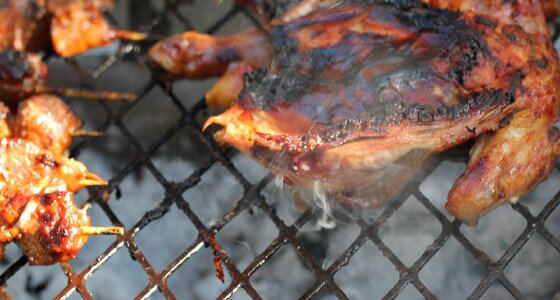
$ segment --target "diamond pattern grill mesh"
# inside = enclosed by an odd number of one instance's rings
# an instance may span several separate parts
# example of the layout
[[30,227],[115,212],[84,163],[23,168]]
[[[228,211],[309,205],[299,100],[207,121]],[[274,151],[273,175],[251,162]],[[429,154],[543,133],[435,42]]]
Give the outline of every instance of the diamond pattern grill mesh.
[[[108,187],[90,189],[87,200],[100,208],[113,225],[122,226],[123,222],[115,207],[115,201],[121,194],[119,186],[141,168],[147,170],[164,190],[164,195],[155,208],[148,210],[131,226],[127,226],[126,235],[116,238],[107,248],[101,248],[94,259],[80,271],[67,264],[61,264],[56,272],[63,272],[68,279],[67,284],[60,287],[58,299],[75,298],[92,299],[97,297],[88,290],[87,281],[121,250],[127,250],[134,262],[146,273],[148,281],[144,289],[135,296],[139,299],[146,299],[158,291],[169,299],[184,298],[172,292],[167,279],[190,260],[197,259],[196,253],[209,251],[219,258],[229,279],[218,296],[219,299],[229,299],[237,293],[256,300],[263,297],[256,287],[254,277],[283,249],[290,245],[310,271],[313,277],[300,299],[309,299],[326,297],[348,299],[350,294],[337,280],[354,265],[348,263],[362,251],[370,251],[373,245],[397,274],[394,285],[384,295],[384,299],[393,299],[412,287],[425,299],[436,299],[436,295],[425,283],[420,273],[441,249],[453,241],[461,246],[474,262],[482,266],[481,277],[467,298],[480,299],[491,286],[499,284],[516,299],[528,298],[508,277],[505,269],[533,237],[538,234],[560,254],[560,240],[544,224],[560,203],[560,193],[556,187],[556,193],[537,214],[532,213],[524,202],[513,205],[510,214],[517,214],[527,221],[521,233],[496,259],[486,253],[464,233],[464,224],[443,214],[441,204],[437,204],[421,190],[422,184],[447,157],[443,156],[429,166],[407,186],[401,194],[378,212],[375,218],[349,220],[350,225],[359,227],[357,236],[328,265],[317,259],[318,246],[300,237],[306,234],[302,229],[317,219],[317,213],[312,209],[301,210],[292,224],[287,224],[263,193],[264,189],[273,184],[273,178],[270,174],[256,183],[233,163],[233,157],[241,155],[235,151],[218,146],[208,134],[201,132],[200,115],[207,114],[204,100],[189,99],[190,106],[183,101],[191,95],[174,92],[173,83],[150,79],[138,85],[138,102],[113,106],[102,102],[92,104],[107,117],[95,128],[111,135],[110,128],[116,128],[118,133],[130,147],[133,158],[111,174]],[[405,263],[380,233],[384,224],[391,221],[403,206],[412,202],[423,207],[439,228],[437,236],[430,244],[417,249],[421,254],[410,263]],[[172,208],[178,209],[185,220],[196,228],[197,235],[191,243],[164,268],[155,268],[139,245],[138,236],[153,222],[166,216]],[[233,260],[227,250],[220,247],[220,233],[227,229],[236,217],[247,212],[251,215],[257,212],[265,217],[277,230],[277,236],[249,262],[242,265]],[[233,178],[243,189],[242,195],[227,212],[209,225],[194,208],[184,194],[200,185],[203,176],[216,165],[221,165],[220,171]],[[177,122],[166,130],[154,133],[157,137],[147,144],[138,139],[135,133],[128,128],[126,115],[138,106],[157,88],[167,95],[161,101],[173,106],[178,115]],[[185,129],[192,133],[190,137],[205,146],[197,166],[188,177],[178,180],[169,180],[152,160],[152,156]],[[99,78],[122,60],[145,67],[142,57],[142,47],[123,44],[116,53],[109,56],[95,68],[87,70],[75,60],[66,61],[79,73],[94,79]],[[183,29],[193,29],[190,19],[174,8],[178,5],[192,6],[194,1],[168,1],[153,14],[153,19],[139,27],[148,33],[171,15],[182,23]],[[0,269],[1,298],[10,299],[8,291],[15,275],[29,267],[25,256]],[[230,11],[214,23],[206,32],[213,33],[227,25],[234,17],[242,15],[254,21],[248,13],[234,6]],[[77,156],[84,151],[95,146],[102,148],[93,138],[82,140],[73,147],[72,155]],[[134,206],[133,199],[124,197],[124,205]],[[260,280],[275,280],[266,276]],[[175,230],[171,226],[163,230]]]

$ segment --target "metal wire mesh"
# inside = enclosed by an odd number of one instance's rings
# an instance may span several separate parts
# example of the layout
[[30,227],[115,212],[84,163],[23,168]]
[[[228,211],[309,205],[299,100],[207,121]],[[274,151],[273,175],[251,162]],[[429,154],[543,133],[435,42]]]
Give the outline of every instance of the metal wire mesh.
[[[348,295],[335,279],[335,275],[345,268],[358,251],[371,242],[391,264],[398,273],[398,279],[383,298],[389,299],[397,298],[407,286],[413,286],[425,299],[436,299],[435,294],[426,285],[419,274],[435,255],[453,238],[484,268],[482,279],[467,298],[472,299],[481,298],[490,286],[497,283],[502,286],[516,299],[525,299],[526,295],[506,276],[504,270],[534,235],[538,234],[560,254],[560,240],[546,228],[545,222],[560,203],[560,191],[535,215],[522,203],[512,205],[514,211],[526,220],[525,229],[498,259],[493,259],[476,245],[461,231],[462,223],[456,220],[450,220],[421,190],[421,184],[447,156],[443,156],[429,166],[373,219],[359,219],[350,221],[360,227],[359,234],[330,265],[325,266],[317,259],[313,249],[298,236],[302,227],[316,218],[316,212],[310,208],[300,213],[299,218],[290,226],[279,216],[274,206],[268,202],[262,191],[274,179],[270,175],[255,183],[251,182],[242,171],[237,168],[231,159],[236,152],[218,146],[208,134],[201,132],[198,115],[204,113],[206,109],[203,98],[190,107],[186,107],[180,99],[186,96],[173,93],[172,83],[151,79],[139,89],[137,102],[120,106],[115,110],[105,103],[95,104],[105,111],[106,119],[97,129],[104,131],[113,126],[117,128],[133,148],[134,158],[114,173],[107,187],[90,189],[88,200],[101,208],[113,225],[122,226],[122,222],[112,206],[114,197],[119,197],[119,185],[140,167],[146,168],[164,189],[165,196],[154,209],[147,211],[123,236],[118,238],[82,270],[76,270],[68,264],[61,264],[60,270],[69,278],[67,284],[55,298],[63,299],[78,295],[85,299],[94,299],[86,284],[87,280],[105,264],[119,249],[126,247],[134,260],[149,277],[148,284],[135,298],[146,299],[157,290],[168,299],[182,298],[168,287],[168,280],[177,269],[193,258],[194,254],[201,251],[212,251],[222,262],[231,280],[218,297],[223,300],[232,297],[241,287],[250,298],[258,299],[262,298],[251,280],[252,276],[289,243],[313,273],[314,279],[300,299],[319,298],[327,294],[340,299],[349,299]],[[407,201],[418,201],[442,227],[436,239],[422,250],[422,254],[411,264],[407,264],[384,241],[379,234],[383,226]],[[152,222],[165,216],[172,206],[176,206],[196,228],[198,236],[188,247],[160,272],[156,271],[139,246],[136,240],[137,235]],[[278,230],[278,234],[263,252],[258,253],[246,267],[241,268],[223,248],[208,246],[221,244],[218,233],[228,226],[234,218],[246,211],[252,212],[258,210],[265,214]],[[206,172],[216,164],[222,165],[225,172],[229,172],[243,188],[243,195],[230,210],[208,227],[184,197],[184,192],[197,186]],[[123,117],[142,101],[154,88],[160,88],[168,95],[168,99],[180,114],[175,125],[163,132],[158,132],[156,140],[146,146],[127,127]],[[168,180],[152,161],[150,157],[184,128],[188,128],[207,149],[199,168],[186,178],[176,181]],[[136,46],[123,44],[116,53],[110,56],[96,68],[87,73],[74,61],[69,62],[82,73],[98,78],[117,62],[126,59],[140,65],[145,64]],[[192,5],[186,1],[168,1],[154,14],[152,20],[143,24],[142,30],[149,32],[170,14],[182,22],[185,30],[193,29],[190,20],[176,9],[176,5]],[[26,258],[22,257],[6,268],[0,276],[0,283],[3,287],[1,297],[9,298],[5,288],[11,284],[10,279],[24,268],[28,268]],[[206,31],[213,34],[238,14],[250,15],[236,6]],[[74,156],[95,144],[95,139],[85,139],[71,150]]]

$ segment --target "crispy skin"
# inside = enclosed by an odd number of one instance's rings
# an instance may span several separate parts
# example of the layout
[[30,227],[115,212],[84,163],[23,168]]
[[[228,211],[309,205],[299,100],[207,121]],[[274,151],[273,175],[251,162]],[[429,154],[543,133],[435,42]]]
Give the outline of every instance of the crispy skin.
[[45,149],[49,149],[52,153],[61,154],[70,146],[72,139],[72,134],[82,126],[82,122],[68,106],[61,100],[55,96],[47,95],[40,95],[25,100],[19,104],[15,122],[14,123],[14,137],[20,138],[32,142],[36,145]]
[[117,39],[134,40],[143,39],[144,35],[131,32],[112,29],[104,19],[101,10],[112,6],[112,0],[5,0],[0,6],[0,50],[33,51],[49,50],[53,48],[60,56],[67,57],[78,55],[92,48],[105,45]]
[[[558,115],[559,79],[556,53],[551,44],[541,3],[533,1],[418,1],[348,1],[306,0],[271,22],[268,41],[273,52],[273,60],[268,69],[245,73],[243,90],[234,105],[221,115],[210,118],[205,125],[218,124],[225,127],[214,135],[219,142],[233,145],[284,177],[287,183],[310,188],[318,188],[332,195],[362,194],[387,174],[398,179],[395,165],[406,160],[413,153],[420,153],[411,169],[417,169],[429,156],[482,135],[473,149],[467,170],[450,192],[447,207],[452,214],[463,221],[474,224],[478,218],[504,202],[514,202],[547,176],[560,153],[557,129],[553,127]],[[386,199],[361,197],[358,201],[346,201],[358,206],[378,205],[395,193],[382,191]],[[232,84],[231,95],[237,95],[238,85]],[[399,182],[388,178],[387,182]]]

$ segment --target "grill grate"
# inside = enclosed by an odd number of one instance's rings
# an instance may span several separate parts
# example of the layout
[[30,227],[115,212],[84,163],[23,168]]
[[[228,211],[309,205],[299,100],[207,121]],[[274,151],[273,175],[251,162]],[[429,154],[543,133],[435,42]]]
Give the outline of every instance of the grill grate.
[[[291,245],[315,277],[300,298],[305,299],[320,298],[327,295],[342,299],[349,299],[348,293],[335,281],[335,275],[348,266],[349,261],[368,243],[372,243],[390,263],[398,273],[398,278],[392,288],[385,294],[384,299],[395,299],[411,286],[427,299],[436,299],[435,293],[427,287],[419,274],[437,253],[453,239],[461,245],[468,254],[484,268],[482,277],[468,298],[479,299],[494,284],[502,285],[516,300],[528,298],[507,276],[504,270],[535,234],[540,235],[560,254],[560,239],[547,229],[545,222],[560,203],[560,193],[556,187],[556,194],[537,215],[532,214],[528,207],[522,203],[513,205],[514,214],[518,214],[528,222],[523,231],[498,259],[492,259],[461,231],[463,224],[456,220],[451,220],[421,190],[421,185],[442,161],[450,160],[443,155],[407,186],[399,196],[382,209],[376,218],[349,221],[359,227],[359,234],[330,265],[323,266],[311,248],[299,237],[302,233],[301,228],[313,222],[318,216],[311,208],[301,212],[293,224],[289,225],[280,217],[274,205],[269,203],[263,193],[264,188],[272,184],[273,178],[270,174],[256,183],[252,183],[244,173],[232,161],[235,151],[219,147],[209,135],[200,131],[199,115],[207,113],[204,100],[200,100],[190,107],[185,106],[180,99],[186,97],[175,93],[170,82],[161,82],[151,79],[139,89],[137,102],[121,105],[116,109],[105,103],[96,104],[107,116],[97,130],[105,131],[114,126],[132,147],[135,154],[133,159],[112,175],[106,188],[90,188],[88,201],[95,203],[113,224],[119,226],[124,225],[119,215],[112,207],[114,200],[106,202],[110,194],[120,195],[119,186],[139,168],[146,168],[165,191],[165,196],[156,208],[148,211],[132,226],[127,229],[125,235],[118,238],[103,251],[80,272],[68,264],[61,264],[59,271],[66,275],[68,282],[55,298],[63,299],[80,296],[84,299],[93,299],[86,282],[94,273],[103,268],[107,261],[120,249],[126,247],[133,259],[149,277],[146,287],[135,297],[144,300],[158,290],[168,299],[182,298],[172,292],[168,284],[170,276],[197,253],[212,250],[204,247],[215,243],[220,244],[219,233],[230,225],[232,220],[243,213],[258,211],[266,216],[276,227],[278,233],[264,251],[257,253],[245,268],[235,263],[226,250],[218,249],[214,254],[219,256],[231,281],[217,298],[227,299],[239,292],[240,288],[252,299],[262,298],[251,279],[256,272],[264,266],[287,244]],[[432,218],[441,225],[441,232],[410,267],[384,241],[380,231],[384,224],[409,201],[416,201],[427,210]],[[152,222],[165,216],[175,205],[196,228],[198,236],[188,247],[160,272],[150,263],[136,240],[139,233]],[[224,166],[221,170],[234,177],[243,189],[243,195],[226,214],[208,226],[185,198],[184,193],[200,184],[203,174],[216,165]],[[158,132],[158,137],[149,145],[144,145],[126,125],[123,119],[126,114],[141,103],[153,89],[162,89],[175,109],[180,115],[176,123],[166,131]],[[203,143],[210,154],[185,180],[173,181],[167,179],[151,158],[155,153],[186,127],[193,132],[193,137]],[[109,70],[117,62],[127,59],[141,66],[145,63],[135,46],[123,44],[116,53],[110,56],[96,68],[87,73],[76,61],[69,61],[81,73],[97,78]],[[191,21],[174,7],[178,5],[192,5],[192,1],[168,1],[160,10],[153,14],[153,19],[145,24],[143,29],[149,32],[170,15],[182,22],[185,30],[192,29]],[[1,298],[10,299],[6,287],[10,286],[12,277],[28,267],[26,258],[22,257],[5,268],[0,276]],[[240,14],[250,18],[248,13],[235,6],[209,29],[209,34],[218,31],[229,21]],[[72,149],[72,155],[76,156],[95,144],[95,139],[84,139]]]

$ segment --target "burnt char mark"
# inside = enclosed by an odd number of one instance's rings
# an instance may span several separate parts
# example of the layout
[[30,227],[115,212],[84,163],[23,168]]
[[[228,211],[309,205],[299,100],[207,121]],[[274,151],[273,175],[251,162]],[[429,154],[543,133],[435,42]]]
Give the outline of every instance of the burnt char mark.
[[500,121],[499,126],[500,129],[505,127],[505,126],[509,125],[509,124],[513,117],[513,114],[509,114],[511,115],[508,115]]
[[408,12],[414,9],[424,8],[423,9],[429,8],[427,5],[419,1],[413,0],[362,0],[360,1],[362,4],[366,4],[373,5],[371,4],[378,5],[383,4],[392,6],[402,11]]
[[230,48],[228,47],[218,53],[217,57],[218,61],[224,64],[226,64],[231,62],[240,60],[241,58],[239,54],[234,48]]
[[288,36],[289,32],[285,27],[281,26],[276,26],[271,29],[270,35],[270,39],[275,59],[279,66],[283,68],[287,68],[292,65],[292,61],[298,59],[299,47],[298,42],[294,39]]
[[[357,118],[353,119],[350,119],[334,122],[329,126],[321,130],[316,133],[320,140],[327,143],[340,143],[344,141],[354,133],[357,132],[367,132],[374,134],[381,135],[386,133],[378,126],[382,124],[382,121],[377,119],[363,118],[362,119]],[[301,139],[304,143],[311,138],[309,137],[305,137]]]
[[543,57],[539,59],[535,59],[534,62],[539,69],[545,71],[548,65],[548,61],[546,57]]
[[389,8],[395,16],[399,18],[403,23],[418,29],[420,31],[424,31],[447,32],[457,26],[464,26],[466,25],[461,18],[461,13],[457,11],[443,10],[430,7],[418,1],[408,0],[386,0],[382,4]]
[[475,19],[475,22],[478,24],[483,25],[485,26],[493,29],[497,27],[496,23],[495,23],[489,19],[485,17],[481,16],[477,16]]
[[473,70],[477,65],[480,57],[489,53],[487,46],[481,35],[470,30],[465,32],[462,38],[457,38],[455,48],[458,49],[457,54],[454,58],[455,62],[450,71],[450,77],[455,80],[460,84],[463,85],[465,76],[468,76],[469,72]]
[[460,97],[460,103],[452,107],[441,106],[435,109],[428,105],[422,105],[418,104],[406,105],[398,99],[393,99],[383,103],[385,107],[386,115],[385,119],[383,123],[397,124],[405,120],[415,123],[429,123],[433,121],[444,120],[450,120],[458,118],[470,113],[479,111],[494,107],[504,107],[510,104],[514,101],[514,97],[515,89],[505,92],[501,89],[484,89],[484,90],[472,93],[467,96]]
[[516,43],[518,40],[517,36],[513,33],[512,32],[504,31],[504,33],[503,33],[507,39],[513,43]]
[[37,157],[37,163],[38,163],[46,167],[54,169],[59,167],[59,163],[55,160],[49,155],[46,154],[42,154]]
[[254,72],[249,72],[244,74],[244,86],[240,96],[240,102],[246,107],[267,110],[274,106],[278,101],[289,101],[292,99],[297,99],[300,94],[312,87],[312,83],[304,76],[296,72],[284,72],[282,76],[274,75],[266,75],[266,71],[261,69]]
[[53,197],[53,194],[41,194],[40,196],[39,194],[40,200],[41,205],[46,206],[51,205],[55,197]]
[[58,191],[55,192],[44,194],[39,195],[41,205],[46,206],[52,205],[55,200],[58,199],[63,198],[64,196],[64,192]]
[[26,76],[31,74],[33,70],[31,65],[29,62],[27,54],[21,52],[11,51],[6,51],[4,52],[0,52],[0,79],[7,80],[23,80]]

